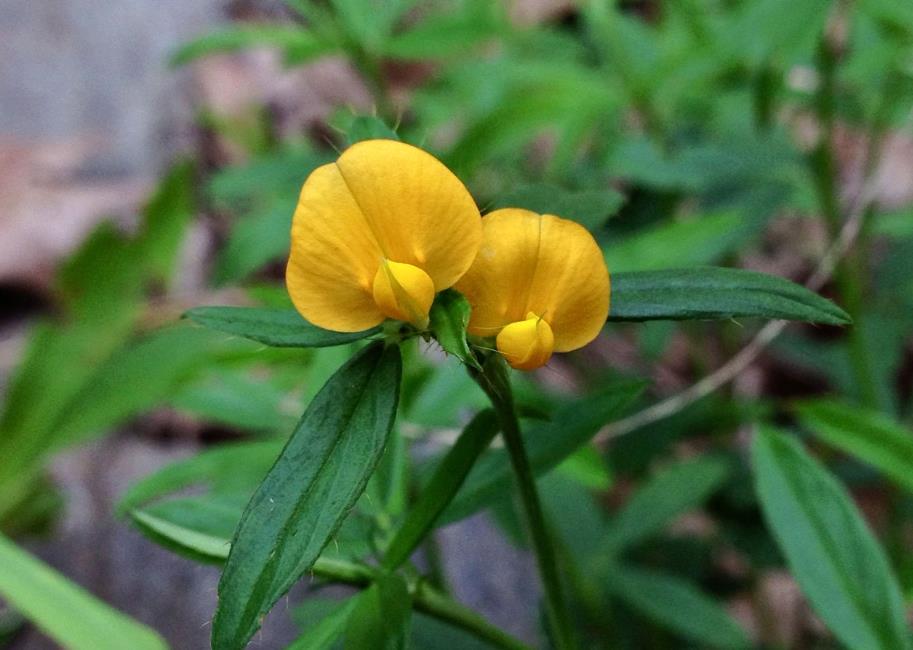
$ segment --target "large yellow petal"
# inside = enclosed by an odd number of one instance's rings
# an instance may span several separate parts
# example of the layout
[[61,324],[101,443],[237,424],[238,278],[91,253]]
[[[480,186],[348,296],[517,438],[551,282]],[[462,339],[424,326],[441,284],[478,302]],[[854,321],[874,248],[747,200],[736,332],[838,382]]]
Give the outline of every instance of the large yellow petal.
[[450,287],[463,275],[472,263],[481,241],[481,221],[478,209],[469,192],[456,176],[434,157],[420,149],[397,141],[375,140],[357,143],[344,152],[336,164],[386,258],[392,261],[413,265],[425,271],[431,278],[437,291]]
[[483,218],[483,241],[475,262],[456,286],[473,305],[469,329],[474,335],[493,336],[508,324],[526,320],[530,312],[549,323],[554,336],[555,351],[564,352],[584,346],[596,337],[605,323],[609,307],[609,277],[602,252],[589,232],[577,223],[550,215],[541,215],[525,210],[510,208],[495,211]]
[[374,276],[382,260],[382,253],[370,232],[365,226],[363,217],[335,164],[328,164],[318,168],[309,176],[302,189],[293,220],[291,235],[291,251],[286,273],[287,288],[297,310],[309,321],[321,327],[337,331],[358,331],[372,327],[383,321],[384,317],[374,301],[372,293]]
[[383,260],[415,266],[429,275],[437,292],[451,286],[471,265],[481,239],[481,222],[478,210],[467,189],[442,163],[420,149],[396,141],[374,140],[361,142],[347,149],[336,162],[316,169],[304,184],[293,219],[291,252],[287,272],[287,285],[294,304],[306,319],[319,326],[338,331],[358,331],[382,322],[385,316],[374,301],[373,284]]

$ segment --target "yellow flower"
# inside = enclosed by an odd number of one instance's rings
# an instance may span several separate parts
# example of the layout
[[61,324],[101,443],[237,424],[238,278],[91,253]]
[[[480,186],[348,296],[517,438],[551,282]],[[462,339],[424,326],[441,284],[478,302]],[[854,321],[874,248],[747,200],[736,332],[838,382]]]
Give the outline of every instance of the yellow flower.
[[326,329],[347,332],[366,330],[389,318],[410,322],[421,329],[427,325],[429,309],[436,293],[453,285],[468,269],[480,245],[482,231],[479,211],[467,189],[445,166],[428,153],[407,144],[389,140],[373,140],[357,143],[342,153],[336,162],[316,168],[304,184],[293,219],[291,252],[286,274],[287,287],[296,309],[310,322]]
[[495,211],[483,218],[483,242],[474,263],[455,287],[469,299],[472,309],[468,332],[481,337],[497,336],[497,348],[514,368],[532,370],[547,363],[553,351],[567,352],[584,346],[596,337],[605,323],[609,309],[610,283],[602,252],[589,232],[577,223],[550,215],[541,215],[525,210],[509,208]]

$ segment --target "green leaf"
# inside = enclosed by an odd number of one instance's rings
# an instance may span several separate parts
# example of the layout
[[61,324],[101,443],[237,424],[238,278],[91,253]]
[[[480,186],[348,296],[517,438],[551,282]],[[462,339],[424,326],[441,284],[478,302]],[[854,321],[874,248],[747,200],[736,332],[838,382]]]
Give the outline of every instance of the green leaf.
[[62,302],[60,315],[52,322],[38,324],[18,368],[11,380],[0,418],[0,517],[17,506],[48,453],[73,438],[71,418],[84,429],[78,434],[99,435],[135,412],[134,407],[145,398],[135,391],[115,404],[85,404],[82,395],[94,392],[100,380],[105,381],[105,371],[129,355],[127,341],[141,310],[144,290],[151,280],[165,281],[185,227],[193,211],[190,180],[192,171],[187,164],[179,164],[169,173],[145,209],[136,238],[124,237],[111,223],[100,225],[60,271],[56,287]]
[[[601,574],[592,567],[595,559],[605,557],[604,543],[607,520],[604,505],[600,502],[604,493],[597,493],[569,476],[560,465],[556,470],[537,480],[537,484],[544,510],[556,539],[564,548],[564,552],[573,561],[576,571],[584,571],[587,575],[586,581]],[[515,508],[509,499],[502,499],[500,512],[511,519],[502,516],[499,523],[509,525],[508,534],[521,545],[526,543],[523,525]],[[581,449],[594,449],[585,447]]]
[[469,321],[471,308],[467,299],[455,290],[446,290],[436,297],[430,312],[430,324],[431,330],[444,351],[455,356],[468,366],[480,369],[479,364],[469,347],[466,331]]
[[[615,88],[607,85],[595,71],[560,60],[528,64],[508,63],[474,67],[466,92],[485,101],[477,107],[454,107],[453,102],[466,102],[465,98],[456,95],[444,109],[451,116],[456,109],[467,114],[460,120],[467,125],[443,161],[460,174],[467,174],[485,161],[501,155],[515,154],[520,146],[531,140],[536,133],[546,128],[558,136],[557,147],[575,149],[581,140],[579,126],[582,121],[597,121],[614,115],[620,107],[620,99]],[[485,81],[485,76],[493,76],[489,85]]]
[[716,263],[724,256],[749,240],[759,229],[760,222],[748,218],[739,211],[727,211],[681,220],[668,220],[619,241],[614,241],[605,248],[606,262],[611,273],[649,271]]
[[744,59],[754,66],[772,58],[786,68],[792,63],[805,62],[811,57],[825,27],[831,6],[829,0],[810,0],[797,5],[788,0],[758,0],[741,6],[742,10],[725,33],[724,49],[719,55],[731,57],[735,60]]
[[658,624],[704,647],[725,648],[748,648],[751,644],[745,632],[720,605],[693,585],[675,576],[631,567],[615,567],[609,583],[610,592],[637,611]]
[[489,402],[467,372],[455,372],[449,364],[438,364],[428,368],[427,373],[422,382],[409,396],[410,401],[404,414],[408,421],[427,428],[458,427],[474,413],[487,407]]
[[446,650],[491,650],[494,646],[490,643],[482,640],[464,628],[457,627],[428,615],[414,611],[412,617],[412,634],[410,647],[414,650],[434,650],[446,648]]
[[62,646],[74,650],[165,650],[168,646],[157,633],[107,605],[18,547],[0,534],[0,593],[7,602]]
[[383,561],[383,567],[393,571],[409,558],[458,491],[480,454],[486,450],[500,428],[494,413],[489,408],[476,415],[438,465],[429,483],[423,488],[419,497],[391,542]]
[[613,480],[608,467],[600,452],[593,447],[581,447],[558,465],[557,471],[577,483],[592,490],[605,491],[611,487]]
[[197,419],[224,424],[228,426],[258,432],[287,432],[293,428],[298,414],[289,412],[295,405],[288,402],[288,393],[271,378],[254,377],[250,368],[223,368],[211,366],[192,380],[182,384],[180,389],[167,401],[173,408],[190,414]]
[[801,403],[796,407],[803,426],[825,442],[869,464],[908,490],[913,491],[913,432],[882,413],[839,401],[827,399]]
[[[612,385],[594,394],[566,405],[555,413],[551,421],[537,423],[524,432],[527,451],[535,475],[545,474],[591,439],[601,427],[609,422],[627,407],[643,388],[642,382],[630,382]],[[513,485],[513,478],[509,457],[504,449],[491,450],[476,463],[456,497],[438,520],[438,525],[456,521],[472,514],[485,506],[501,495],[509,493]]]
[[608,537],[603,547],[617,551],[634,545],[662,531],[674,518],[698,507],[715,491],[720,487],[730,474],[730,465],[724,460],[712,457],[704,457],[699,459],[680,462],[662,471],[637,490],[610,522]]
[[[171,464],[132,486],[118,504],[118,514],[128,514],[131,521],[145,535],[157,543],[175,552],[195,560],[210,563],[221,563],[228,555],[232,533],[237,528],[244,506],[282,450],[283,440],[268,441],[225,445]],[[183,496],[191,488],[195,496]]]
[[600,229],[609,218],[615,215],[625,202],[625,197],[618,191],[608,188],[601,190],[571,191],[553,185],[539,184],[518,187],[499,197],[495,202],[493,209],[510,207],[523,208],[542,214],[551,214],[576,221],[592,231]]
[[803,287],[782,278],[746,270],[712,267],[612,274],[612,298],[609,321],[624,321],[714,319],[727,320],[742,317],[772,318],[838,325],[848,324],[851,320],[845,312],[830,301]]
[[360,604],[360,595],[351,598],[340,604],[335,604],[336,606],[317,623],[305,631],[287,650],[330,650],[346,631],[348,623],[356,609]]
[[281,451],[284,442],[275,440],[229,444],[202,452],[190,458],[173,463],[132,485],[119,501],[117,508],[119,514],[143,506],[157,499],[191,487],[204,485],[217,494],[251,492],[260,482]]
[[218,286],[241,280],[270,262],[287,256],[290,246],[290,230],[292,221],[293,209],[290,205],[289,196],[284,196],[265,201],[263,205],[235,223],[224,248],[218,256],[214,273],[214,281]]
[[138,254],[142,249],[135,240],[128,239],[111,223],[106,222],[99,225],[71,258],[64,263],[59,271],[56,284],[61,296],[65,313],[72,319],[74,326],[77,322],[90,321],[94,324],[127,321],[131,310],[136,309],[141,301],[145,268]]
[[287,212],[289,229],[291,224],[291,215],[294,210],[298,192],[309,174],[317,167],[331,160],[327,155],[312,151],[309,147],[296,144],[279,146],[245,163],[221,169],[212,176],[207,188],[207,194],[220,210],[236,212],[247,210],[271,198],[284,198]]
[[138,258],[142,260],[151,279],[168,282],[174,270],[176,257],[183,241],[187,226],[195,214],[196,204],[194,193],[194,166],[189,160],[175,165],[169,170],[156,192],[145,208],[142,229],[137,245],[139,247]]
[[905,33],[908,37],[913,34],[913,5],[889,0],[860,0],[859,9],[878,21],[893,28]]
[[164,402],[192,372],[214,352],[216,342],[211,332],[184,327],[174,327],[152,333],[146,337],[119,350],[102,364],[61,416],[61,420],[55,429],[53,438],[55,446],[75,443],[96,432],[109,430],[118,424]]
[[230,27],[207,34],[180,47],[170,58],[170,66],[180,66],[210,54],[231,52],[258,47],[275,47],[285,51],[299,63],[329,52],[334,49],[332,45],[322,41],[313,34],[299,27],[279,24],[269,25],[256,25],[250,24]]
[[148,537],[163,546],[192,559],[199,561],[220,564],[228,557],[230,549],[230,541],[227,537],[205,533],[186,526],[182,526],[150,512],[142,510],[132,510],[128,513],[135,525]]
[[349,620],[345,636],[345,649],[358,650],[370,648],[380,650],[403,650],[407,647],[408,631],[411,613],[411,597],[404,579],[396,575],[380,575],[371,586],[356,597],[358,602]]
[[28,489],[28,482],[48,453],[61,415],[85,386],[98,366],[126,337],[130,318],[112,319],[109,329],[82,322],[56,326],[49,324],[39,325],[33,335],[20,366],[13,376],[5,400],[3,415],[0,419],[0,518],[15,506]]
[[364,490],[370,476],[381,457],[394,420],[398,399],[402,364],[399,349],[378,343],[363,349],[330,379],[311,403],[276,462],[248,504],[240,522],[219,586],[219,603],[213,623],[213,649],[243,648],[273,604],[311,567]]
[[405,32],[393,36],[383,45],[383,53],[391,58],[411,60],[420,60],[450,58],[471,50],[484,41],[497,36],[510,28],[500,20],[500,8],[493,3],[476,0],[468,3],[460,10],[443,12],[424,19],[418,25],[412,26]]
[[842,642],[851,648],[902,649],[911,647],[900,590],[883,551],[855,507],[849,494],[797,441],[771,428],[764,428],[757,433],[751,450],[757,490],[765,517],[797,581],[819,616]]
[[294,309],[280,309],[212,306],[194,308],[185,313],[185,317],[205,327],[219,331],[244,337],[270,346],[281,347],[324,347],[340,345],[363,339],[379,332],[379,327],[355,333],[345,333],[326,330],[311,324],[305,320]]

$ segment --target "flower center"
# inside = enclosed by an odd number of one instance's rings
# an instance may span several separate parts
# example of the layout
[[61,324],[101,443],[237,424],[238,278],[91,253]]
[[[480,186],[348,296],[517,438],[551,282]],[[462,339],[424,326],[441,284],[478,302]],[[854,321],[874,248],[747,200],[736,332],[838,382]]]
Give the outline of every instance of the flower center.
[[497,348],[513,368],[523,370],[533,370],[546,364],[550,358],[554,349],[554,335],[548,322],[531,311],[524,320],[511,323],[502,328],[496,339]]
[[427,328],[429,321],[429,313],[435,294],[434,283],[428,274],[418,267],[408,264],[395,262],[384,259],[375,276],[373,284],[373,296],[375,302],[383,314],[389,318],[408,322],[420,329]]

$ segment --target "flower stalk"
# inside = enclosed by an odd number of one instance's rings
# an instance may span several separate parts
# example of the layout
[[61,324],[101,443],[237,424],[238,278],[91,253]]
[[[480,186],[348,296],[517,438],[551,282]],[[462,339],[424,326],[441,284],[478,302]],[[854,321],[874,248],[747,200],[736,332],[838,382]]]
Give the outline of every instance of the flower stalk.
[[[825,32],[818,48],[817,59],[821,82],[815,98],[815,107],[822,131],[818,144],[808,157],[810,169],[817,189],[819,204],[832,241],[836,241],[842,225],[842,214],[838,190],[836,186],[837,166],[833,151],[836,122],[836,76],[839,59],[836,47]],[[849,251],[845,258],[839,262],[835,271],[835,278],[839,292],[853,321],[853,325],[848,332],[848,352],[854,378],[858,387],[862,403],[870,408],[878,408],[877,381],[867,348],[863,321],[866,317],[862,306],[865,266],[863,259],[866,229],[864,223],[855,250]]]
[[[409,588],[416,610],[463,629],[477,637],[505,650],[531,650],[530,647],[490,623],[473,610],[455,601],[420,578],[419,580],[410,581]],[[312,569],[313,575],[338,583],[360,588],[365,588],[371,585],[378,573],[377,569],[366,565],[338,559],[319,558]]]
[[547,526],[535,482],[535,476],[524,445],[512,393],[508,371],[503,358],[500,354],[493,354],[486,359],[482,372],[470,371],[472,376],[489,398],[497,415],[505,445],[508,452],[517,482],[525,518],[530,534],[543,587],[547,615],[557,650],[572,650],[575,646],[569,613],[564,599],[555,547]]

